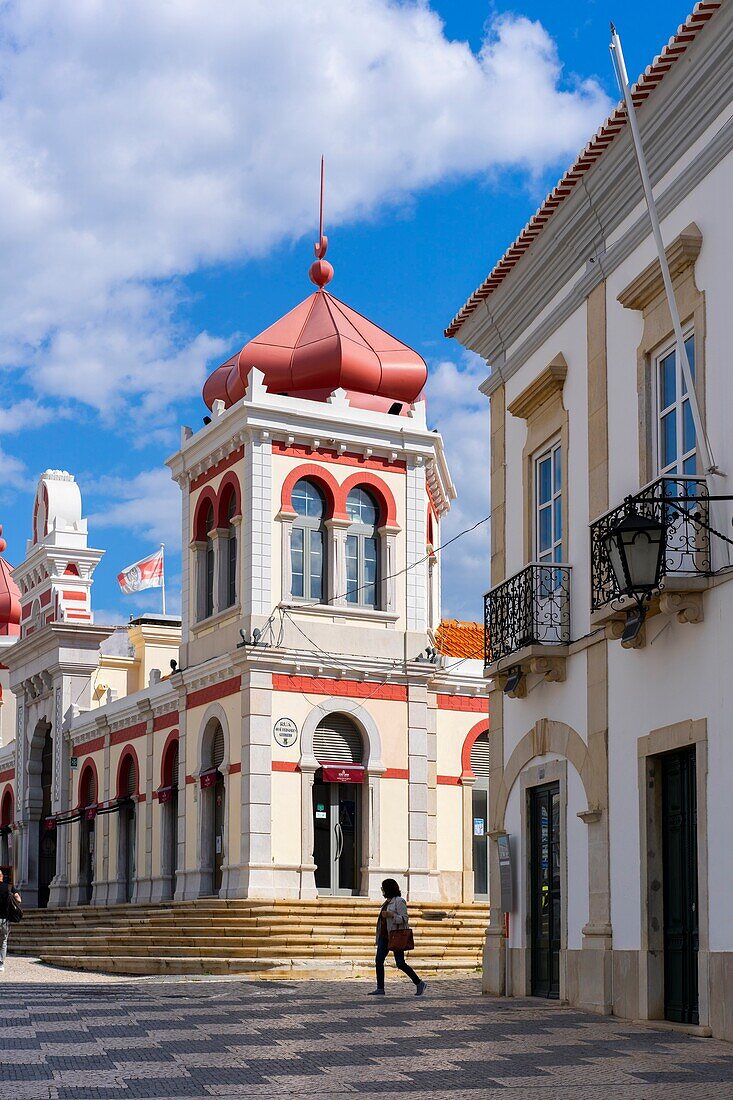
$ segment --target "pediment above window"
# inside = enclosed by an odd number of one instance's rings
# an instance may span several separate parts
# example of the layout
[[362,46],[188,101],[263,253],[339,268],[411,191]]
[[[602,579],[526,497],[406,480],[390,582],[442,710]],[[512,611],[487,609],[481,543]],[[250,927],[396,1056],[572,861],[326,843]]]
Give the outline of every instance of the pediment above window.
[[567,374],[567,363],[563,355],[559,354],[544,369],[508,406],[509,413],[513,416],[527,420],[551,399],[560,397]]
[[[652,301],[664,292],[664,288],[660,263],[656,258],[620,292],[617,299],[623,307],[641,311],[647,308]],[[677,279],[695,264],[702,245],[702,235],[698,226],[693,222],[684,229],[670,244],[665,250],[672,280]]]

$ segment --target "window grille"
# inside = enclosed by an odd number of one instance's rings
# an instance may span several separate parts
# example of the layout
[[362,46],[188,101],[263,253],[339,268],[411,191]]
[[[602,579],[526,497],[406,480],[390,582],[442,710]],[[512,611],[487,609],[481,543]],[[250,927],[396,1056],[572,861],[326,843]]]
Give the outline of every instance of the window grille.
[[333,763],[360,764],[363,760],[363,743],[361,733],[350,718],[343,714],[330,714],[319,723],[314,736],[314,753],[319,763]]
[[489,778],[489,772],[490,759],[489,750],[489,734],[486,732],[480,735],[474,743],[471,749],[470,758],[471,769],[476,777]]
[[220,767],[224,759],[224,752],[225,748],[223,728],[218,724],[211,741],[210,758],[210,768],[215,769]]
[[87,807],[95,805],[96,801],[96,784],[94,774],[90,767],[87,771],[83,791],[83,805]]
[[121,789],[121,797],[129,797],[134,796],[137,792],[137,769],[134,761],[130,756],[126,763],[122,778]]

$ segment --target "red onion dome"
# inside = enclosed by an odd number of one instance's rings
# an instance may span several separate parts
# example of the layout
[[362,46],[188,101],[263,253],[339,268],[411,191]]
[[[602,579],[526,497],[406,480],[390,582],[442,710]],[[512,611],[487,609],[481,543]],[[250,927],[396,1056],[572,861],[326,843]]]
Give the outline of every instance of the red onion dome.
[[[20,591],[12,576],[12,567],[0,556],[0,634],[6,636],[10,635],[15,636],[20,634],[21,610]],[[0,524],[0,555],[6,550],[7,544],[2,535],[2,528]]]

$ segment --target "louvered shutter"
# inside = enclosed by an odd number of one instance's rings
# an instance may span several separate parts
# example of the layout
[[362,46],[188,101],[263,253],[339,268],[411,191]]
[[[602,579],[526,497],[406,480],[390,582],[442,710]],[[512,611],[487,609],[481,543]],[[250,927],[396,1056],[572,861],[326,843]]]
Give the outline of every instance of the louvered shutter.
[[137,793],[137,769],[133,758],[128,758],[122,779],[121,790],[122,797],[131,797]]
[[482,733],[477,739],[471,749],[470,759],[471,769],[476,777],[483,777],[488,778],[489,774],[489,737],[488,733]]
[[87,807],[95,805],[96,801],[96,785],[94,773],[90,767],[86,772],[83,796],[83,805]]
[[353,764],[361,764],[363,759],[363,746],[361,734],[353,722],[346,714],[330,714],[320,722],[314,734],[314,752],[317,760],[321,763],[327,762]]
[[224,734],[221,725],[218,724],[212,739],[210,758],[210,767],[213,769],[218,769],[222,763],[224,758]]
[[171,751],[170,762],[170,773],[169,782],[171,786],[176,787],[178,786],[179,754],[179,747],[177,741]]

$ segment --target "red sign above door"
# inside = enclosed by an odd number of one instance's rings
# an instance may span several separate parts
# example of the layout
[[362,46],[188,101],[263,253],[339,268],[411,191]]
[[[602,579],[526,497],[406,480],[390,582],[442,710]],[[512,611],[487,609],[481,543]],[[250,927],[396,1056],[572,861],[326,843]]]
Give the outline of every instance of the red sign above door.
[[365,771],[363,766],[352,764],[322,764],[323,777],[323,781],[327,783],[341,783],[362,784],[364,781]]

